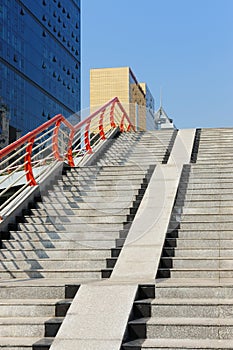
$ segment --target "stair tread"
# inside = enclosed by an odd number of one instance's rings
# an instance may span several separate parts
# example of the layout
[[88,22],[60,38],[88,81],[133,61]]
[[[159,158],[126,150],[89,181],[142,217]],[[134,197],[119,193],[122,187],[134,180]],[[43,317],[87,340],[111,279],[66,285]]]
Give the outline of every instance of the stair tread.
[[180,271],[198,271],[196,270],[201,271],[232,271],[233,273],[233,269],[231,268],[225,268],[227,267],[219,268],[202,267],[195,268],[189,267],[191,268],[179,267],[171,267],[173,268],[165,267],[160,267],[159,270],[165,270],[169,269],[175,271],[173,270]]
[[48,320],[49,320],[49,318],[48,316],[44,317],[40,316],[42,317],[36,316],[37,317],[29,316],[31,317],[25,316],[21,317],[17,316],[14,316],[10,317],[0,317],[0,325],[5,325],[24,324],[38,324],[36,323],[42,324]]
[[[30,346],[41,339],[41,337],[7,337],[1,336],[1,343],[0,348],[3,346],[7,347],[8,346],[21,346],[26,345],[24,346],[29,346],[29,350],[30,348]],[[55,339],[53,338],[48,338],[51,339]]]
[[176,339],[164,338],[166,339],[161,338],[153,339],[149,338],[147,339],[142,339],[136,340],[126,343],[123,344],[125,345],[134,346],[138,346],[142,345],[142,349],[157,347],[161,347],[166,349],[168,348],[181,349],[179,348],[190,349],[204,349],[202,348],[211,349],[215,349],[219,350],[219,346],[232,350],[232,340],[218,339],[197,339],[183,339]]
[[[0,306],[7,305],[49,305],[53,304],[53,305],[62,300],[60,299],[1,299],[0,297]],[[65,299],[66,301],[70,301],[72,299]]]
[[[193,260],[197,260],[195,261],[204,260],[215,260],[213,261],[220,260],[233,260],[233,256],[226,257],[228,256],[221,257],[217,256],[217,257],[210,256],[200,257],[192,256],[188,255],[190,256],[186,256],[178,257],[177,256],[171,257],[164,257],[163,255],[162,260],[188,260],[186,261]],[[198,249],[200,248],[194,248],[194,250]],[[211,248],[205,248],[208,250]],[[193,248],[189,248],[190,250]],[[224,250],[226,249],[221,249]],[[215,248],[214,250],[216,250]]]
[[233,303],[233,299],[221,298],[187,298],[189,299],[183,298],[156,298],[151,301],[151,305],[158,305],[156,304],[165,305],[174,305],[178,304],[193,305],[203,305],[201,304],[210,305],[228,305],[226,304],[232,305]]
[[140,324],[145,323],[148,325],[180,325],[191,325],[196,326],[194,325],[210,326],[208,325],[217,326],[223,326],[227,325],[229,326],[233,326],[233,319],[231,318],[205,318],[199,317],[201,318],[193,317],[188,318],[186,317],[158,317],[160,318],[155,317],[152,317],[148,318],[142,318],[131,321],[130,320],[130,324]]

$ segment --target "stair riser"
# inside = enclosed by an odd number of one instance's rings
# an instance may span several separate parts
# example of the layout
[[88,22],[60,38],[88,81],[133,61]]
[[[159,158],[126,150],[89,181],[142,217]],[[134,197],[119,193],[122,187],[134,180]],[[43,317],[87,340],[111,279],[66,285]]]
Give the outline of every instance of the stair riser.
[[[48,193],[47,197],[51,198],[50,199],[50,203],[52,198],[60,198],[64,199],[64,197],[67,198],[73,198],[79,197],[80,201],[88,197],[88,202],[91,195],[95,199],[100,200],[100,198],[112,197],[115,198],[122,197],[122,198],[131,196],[137,194],[138,187],[135,189],[127,187],[123,190],[119,189],[112,190],[98,191],[86,191],[88,190],[82,191],[78,191],[62,190],[55,189],[54,191],[48,191]],[[45,198],[42,199],[45,200]]]
[[129,214],[130,212],[129,208],[125,209],[125,208],[98,209],[92,208],[89,205],[89,208],[83,209],[58,209],[36,210],[32,210],[33,218],[44,216],[54,217],[59,216],[65,216],[67,215],[72,217],[73,216],[79,216],[80,218],[94,216],[98,217],[101,216],[106,216],[110,217],[111,215],[122,216],[120,215],[125,216]]
[[24,260],[15,260],[13,261],[8,261],[0,262],[0,273],[2,273],[5,269],[10,270],[18,270],[16,269],[22,270],[26,269],[27,270],[39,270],[43,269],[48,270],[76,269],[80,270],[85,271],[89,269],[94,269],[99,270],[106,267],[106,263],[105,259],[99,260],[54,260],[50,259],[46,260],[35,260],[37,259],[29,260],[30,259]]
[[191,224],[196,223],[204,223],[202,224],[209,223],[218,223],[233,222],[233,215],[229,214],[228,215],[224,214],[213,214],[207,215],[209,214],[203,215],[184,215],[184,214],[180,216],[179,215],[175,215],[175,219],[176,218],[181,220],[181,225],[189,223]]
[[92,240],[84,240],[80,242],[80,240],[68,240],[68,237],[66,241],[58,241],[60,240],[54,241],[20,241],[22,242],[8,241],[10,242],[4,241],[3,243],[5,248],[14,249],[53,249],[53,248],[58,249],[72,249],[76,247],[81,250],[89,248],[100,249],[102,248],[105,249],[109,248],[110,250],[115,244],[115,240],[102,241]]
[[[97,181],[97,183],[101,183],[106,184],[106,182],[111,183],[120,181],[129,180],[137,181],[142,179],[145,175],[145,171],[143,169],[143,171],[139,169],[137,171],[135,168],[135,171],[125,171],[123,174],[121,170],[117,171],[111,171],[111,173],[105,171],[99,172],[91,177],[90,176],[88,177],[84,175],[82,175],[76,174],[78,175],[68,173],[64,179],[64,183],[66,184],[70,184],[70,182],[74,182],[76,186],[78,183],[76,182],[78,182],[82,183],[83,181],[88,183]],[[57,184],[62,184],[63,182],[59,180]]]
[[5,305],[7,306],[0,305],[0,311],[1,317],[46,317],[46,315],[49,319],[54,313],[55,309],[55,305],[52,304],[48,306],[47,304],[46,306],[42,304],[40,305],[29,305],[31,306],[25,305]]
[[[182,239],[178,239],[176,243],[176,247],[181,249],[185,248],[190,249],[206,248],[206,249],[210,248],[221,249],[229,249],[233,247],[233,240],[223,240],[221,241],[217,239],[213,240],[214,239],[208,240],[209,239],[201,240],[194,240],[190,239],[188,240]],[[169,243],[170,242],[168,242],[167,247]]]
[[25,251],[25,250],[8,250],[4,252],[0,251],[0,260],[7,259],[23,259],[27,256],[27,259],[44,259],[48,258],[53,259],[95,259],[99,259],[104,258],[102,259],[110,258],[111,252],[108,250],[101,249],[96,251],[91,249],[89,250],[79,250],[77,247],[77,250],[66,250],[68,249],[60,250],[41,250],[35,251],[34,249]]
[[178,258],[183,257],[201,257],[199,258],[206,257],[217,257],[215,258],[222,257],[232,257],[233,259],[233,250],[231,249],[220,249],[222,250],[214,249],[176,249],[175,247],[175,251],[174,253],[170,252],[165,249],[164,257],[165,256],[174,256]]
[[229,240],[233,239],[233,231],[210,231],[200,231],[202,232],[196,231],[190,232],[184,231],[186,232],[180,231],[179,230],[178,237],[181,239],[187,239],[200,240],[207,239],[211,240],[218,239],[225,240]]
[[180,325],[182,326],[174,325],[147,325],[147,338],[170,338],[177,339],[181,338],[182,339],[186,338],[191,339],[231,339],[233,336],[233,327],[229,326],[215,326],[209,325],[211,326],[193,325]]
[[[84,189],[85,187],[94,189],[96,188],[99,190],[107,188],[108,189],[112,187],[114,190],[116,186],[117,186],[125,188],[127,185],[140,186],[141,182],[143,181],[144,175],[144,173],[142,177],[142,175],[136,176],[138,175],[119,177],[120,176],[115,176],[109,179],[110,178],[97,177],[93,179],[78,179],[72,178],[64,179],[63,181],[59,180],[57,183],[56,187],[64,189],[68,188],[66,189],[77,190]],[[75,185],[71,186],[72,181]]]
[[187,286],[187,287],[180,285],[176,287],[156,287],[156,298],[177,298],[181,299],[184,298],[188,299],[193,298],[218,298],[223,299],[227,298],[229,299],[233,299],[233,289],[231,285],[227,286],[212,287],[211,284],[208,286],[204,286],[206,287],[201,286],[199,287]]
[[21,231],[17,232],[11,232],[10,239],[20,241],[30,240],[31,241],[40,239],[43,240],[49,239],[56,240],[68,239],[73,240],[91,240],[89,239],[98,240],[102,240],[106,239],[107,240],[111,239],[113,240],[119,238],[119,233],[117,229],[116,231],[110,232],[107,231],[102,233],[103,232],[97,231],[96,233],[92,232],[84,232],[76,233],[72,232],[68,233],[59,232],[59,233],[55,232],[45,233],[41,232],[35,233],[30,232],[26,233],[22,233]]
[[44,225],[36,223],[34,224],[25,223],[25,224],[22,223],[18,224],[18,230],[29,232],[31,231],[34,232],[53,232],[57,230],[57,231],[66,232],[73,232],[82,231],[86,232],[88,227],[91,231],[95,230],[102,231],[108,231],[112,229],[119,229],[117,230],[123,229],[123,223],[113,223],[91,222],[83,222],[81,223],[67,223],[63,225],[58,223],[51,224],[51,223],[44,224]]
[[13,334],[14,336],[15,337],[19,337],[23,335],[25,337],[43,337],[44,335],[44,325],[43,323],[41,324],[30,324],[4,325],[0,325],[0,337],[12,337]]
[[124,205],[130,201],[128,200],[135,200],[137,193],[132,191],[128,192],[130,193],[123,192],[120,196],[120,191],[119,194],[115,191],[114,195],[109,196],[102,194],[104,195],[98,196],[88,196],[72,195],[72,193],[63,193],[63,194],[60,192],[56,194],[51,193],[51,197],[49,196],[43,196],[43,203],[51,205],[52,202],[54,205],[59,204],[65,204],[76,203],[78,206],[80,203],[84,203],[90,205],[90,206],[96,203],[97,203],[97,205],[104,203],[108,203],[108,206],[110,202],[113,206],[113,208],[115,203],[122,203],[122,205]]
[[84,223],[89,224],[103,224],[120,223],[124,221],[127,219],[126,215],[119,215],[115,216],[89,216],[91,217],[86,216],[80,217],[82,216],[57,216],[51,217],[53,216],[47,217],[31,217],[25,218],[25,224],[56,224],[76,224]]
[[[108,213],[112,213],[119,212],[122,210],[125,210],[127,214],[129,210],[128,207],[131,202],[128,201],[124,203],[125,202],[115,202],[111,204],[113,204],[110,209],[109,207],[109,203],[103,202],[105,201],[102,201],[98,202],[79,202],[81,203],[74,202],[70,202],[62,204],[63,203],[36,203],[36,208],[37,206],[38,210],[42,210],[47,213],[47,210],[53,211],[60,210],[74,210],[72,209],[84,211],[89,210],[94,210],[103,211]],[[33,209],[32,211],[33,213],[37,211],[37,209]]]
[[220,279],[228,278],[232,278],[232,270],[228,271],[222,270],[217,270],[217,269],[212,271],[207,269],[202,271],[195,270],[197,271],[185,270],[173,270],[175,269],[170,270],[171,276],[171,278],[186,278],[193,279],[191,278],[206,279],[217,279],[222,278]]
[[195,259],[195,260],[190,257],[190,259],[186,259],[182,260],[182,258],[178,260],[174,258],[172,262],[163,259],[161,263],[163,267],[170,267],[172,264],[172,267],[176,269],[184,268],[186,269],[193,268],[200,269],[198,268],[214,269],[229,268],[233,269],[233,260],[226,259],[226,260],[221,261],[217,259],[207,260],[209,259]]
[[152,305],[151,317],[167,317],[171,317],[204,318],[232,318],[233,316],[233,305],[213,305],[211,306],[203,304],[201,305],[182,305],[181,303],[176,305],[170,305],[168,299],[168,304],[163,306],[159,305]]
[[64,272],[63,270],[59,270],[53,271],[45,270],[19,271],[14,270],[10,271],[0,271],[0,278],[6,278],[4,279],[15,278],[69,278],[86,279],[90,280],[99,279],[101,278],[101,271],[79,271],[74,270],[74,271],[69,270]]
[[92,184],[88,183],[88,185],[84,185],[84,184],[75,186],[61,185],[62,186],[55,185],[54,188],[54,192],[56,193],[61,191],[62,192],[70,191],[75,194],[75,193],[80,194],[84,193],[89,192],[93,193],[95,195],[103,192],[110,195],[115,193],[119,191],[120,192],[122,192],[136,190],[140,187],[141,181],[138,181],[136,184],[131,181],[127,181],[126,183],[122,184],[122,182],[120,182],[111,186],[112,185],[102,185]]

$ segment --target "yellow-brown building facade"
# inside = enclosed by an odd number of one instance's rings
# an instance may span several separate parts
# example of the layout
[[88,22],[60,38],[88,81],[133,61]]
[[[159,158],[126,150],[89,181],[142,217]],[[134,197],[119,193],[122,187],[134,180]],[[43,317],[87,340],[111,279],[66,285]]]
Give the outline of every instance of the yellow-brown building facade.
[[121,67],[117,68],[112,68],[90,69],[90,104],[91,112],[115,97],[118,97],[120,101],[129,115],[134,125],[137,125],[138,129],[142,130],[146,130],[146,95],[141,86],[138,82],[130,67]]

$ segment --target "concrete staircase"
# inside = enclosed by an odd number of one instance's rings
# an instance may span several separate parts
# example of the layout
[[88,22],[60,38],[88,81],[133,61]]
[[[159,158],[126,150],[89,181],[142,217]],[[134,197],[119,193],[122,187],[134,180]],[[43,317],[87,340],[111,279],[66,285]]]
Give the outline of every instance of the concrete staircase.
[[[52,319],[60,314],[55,310],[55,306],[59,300],[65,297],[65,284],[74,285],[75,291],[80,284],[99,280],[103,277],[109,277],[113,268],[149,180],[152,171],[157,162],[166,162],[175,137],[175,132],[169,131],[142,133],[126,133],[113,140],[103,156],[98,159],[94,164],[77,168],[65,169],[63,176],[44,193],[9,227],[9,231],[1,233],[0,291],[0,308],[3,316],[0,316],[0,349],[17,350],[32,349],[32,343],[34,350],[47,349],[61,324],[62,318]],[[48,336],[48,340],[38,341],[44,336]],[[49,317],[52,321],[48,322]]]
[[196,163],[184,166],[179,187],[164,246],[156,281],[155,299],[136,301],[134,305],[135,319],[129,323],[130,341],[124,343],[122,349],[134,350],[143,349],[233,349],[233,201],[233,168],[232,164],[233,136],[232,129],[203,129],[199,134],[198,151]]

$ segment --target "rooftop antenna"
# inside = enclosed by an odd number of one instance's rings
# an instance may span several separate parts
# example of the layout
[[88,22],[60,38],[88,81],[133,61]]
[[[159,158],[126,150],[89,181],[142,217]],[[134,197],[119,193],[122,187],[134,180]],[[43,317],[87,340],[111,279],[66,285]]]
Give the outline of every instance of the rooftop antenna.
[[160,87],[160,110],[162,107],[162,87]]
[[160,101],[159,114],[159,118],[161,118],[162,114],[162,88],[160,85]]

